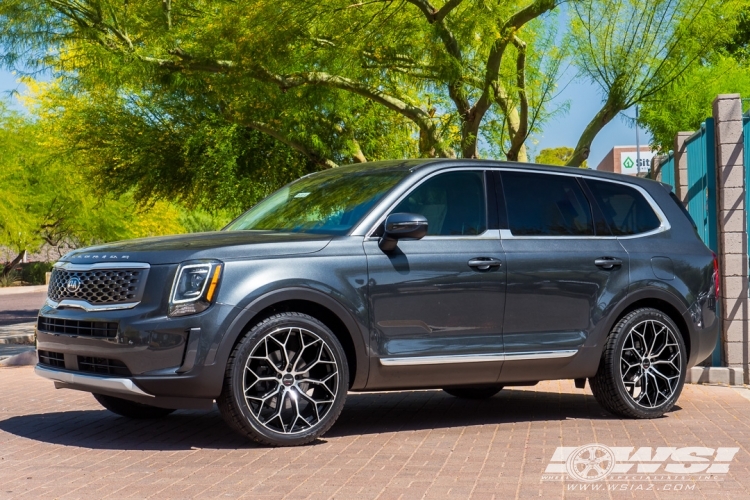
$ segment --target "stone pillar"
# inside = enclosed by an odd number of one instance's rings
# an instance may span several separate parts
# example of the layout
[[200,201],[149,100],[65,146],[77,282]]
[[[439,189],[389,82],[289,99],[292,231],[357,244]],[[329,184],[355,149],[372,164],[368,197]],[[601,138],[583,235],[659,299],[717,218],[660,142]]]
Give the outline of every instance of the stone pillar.
[[744,383],[749,383],[748,360],[748,250],[745,201],[745,182],[743,149],[744,143],[741,100],[739,94],[724,94],[717,96],[713,103],[713,115],[715,122],[718,232],[719,259],[721,272],[721,303],[723,320],[722,333],[724,360],[729,368],[741,369]]
[[687,206],[688,183],[687,170],[687,156],[686,141],[694,132],[678,132],[675,138],[674,149],[674,166],[675,170],[674,175],[675,182],[674,191],[677,197]]

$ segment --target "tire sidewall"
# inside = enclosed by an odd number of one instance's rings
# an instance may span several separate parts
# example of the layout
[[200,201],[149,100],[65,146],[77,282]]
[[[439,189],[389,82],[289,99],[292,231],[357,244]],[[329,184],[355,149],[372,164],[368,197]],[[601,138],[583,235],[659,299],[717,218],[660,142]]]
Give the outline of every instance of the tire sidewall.
[[[614,378],[614,385],[620,398],[629,408],[635,414],[642,418],[653,418],[658,417],[671,410],[681,393],[685,381],[687,369],[687,357],[686,346],[679,329],[668,316],[654,309],[645,309],[631,317],[622,325],[615,339],[615,351],[616,355],[609,374]],[[625,341],[632,328],[641,323],[649,320],[654,320],[665,324],[671,329],[677,341],[680,352],[680,374],[677,387],[671,397],[657,408],[646,408],[637,404],[631,397],[625,387],[622,377],[621,357]]]
[[[344,351],[340,343],[333,333],[322,323],[309,316],[298,314],[284,314],[276,318],[261,323],[255,326],[238,345],[230,371],[232,402],[236,410],[242,417],[242,424],[249,427],[253,432],[260,435],[267,441],[280,446],[291,446],[309,442],[327,431],[333,424],[337,418],[342,408],[346,397],[349,379],[348,367]],[[264,337],[273,331],[290,327],[295,328],[299,327],[311,331],[317,335],[327,344],[334,356],[339,375],[338,388],[333,404],[321,422],[311,429],[298,434],[288,435],[273,431],[263,426],[251,412],[245,400],[243,389],[245,365],[249,356]]]

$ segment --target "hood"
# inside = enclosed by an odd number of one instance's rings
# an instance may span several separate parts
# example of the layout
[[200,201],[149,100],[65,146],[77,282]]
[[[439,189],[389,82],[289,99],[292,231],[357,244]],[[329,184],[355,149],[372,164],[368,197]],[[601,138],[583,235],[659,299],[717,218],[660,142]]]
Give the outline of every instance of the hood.
[[259,258],[314,253],[324,248],[333,237],[326,235],[264,231],[218,231],[202,233],[134,239],[78,249],[67,254],[59,260],[76,263],[113,262],[145,262],[153,265],[178,263],[183,261],[197,259],[213,259],[226,260],[250,258]]

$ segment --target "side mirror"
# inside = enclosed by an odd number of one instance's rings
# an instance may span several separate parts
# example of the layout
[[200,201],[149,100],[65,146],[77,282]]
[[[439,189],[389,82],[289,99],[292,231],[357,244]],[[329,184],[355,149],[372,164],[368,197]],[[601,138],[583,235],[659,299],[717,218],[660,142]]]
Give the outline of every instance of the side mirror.
[[427,234],[428,224],[426,217],[417,214],[407,213],[394,213],[387,217],[385,223],[385,230],[378,243],[380,249],[384,252],[388,252],[392,251],[396,248],[398,239],[421,239]]

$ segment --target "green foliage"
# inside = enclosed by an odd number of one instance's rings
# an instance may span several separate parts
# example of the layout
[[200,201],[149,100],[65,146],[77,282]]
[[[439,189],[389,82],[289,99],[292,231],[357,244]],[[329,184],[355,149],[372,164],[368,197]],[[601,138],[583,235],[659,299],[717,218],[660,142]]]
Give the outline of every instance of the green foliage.
[[25,250],[32,253],[45,244],[54,247],[76,247],[106,241],[143,236],[174,233],[184,231],[177,221],[178,215],[176,208],[164,203],[156,203],[145,209],[137,209],[131,193],[125,193],[120,196],[100,196],[90,181],[91,175],[86,166],[76,163],[79,158],[61,154],[60,136],[44,120],[34,121],[0,107],[0,182],[3,192],[0,202],[0,245],[19,253]]
[[712,102],[718,94],[739,93],[744,96],[750,96],[750,71],[733,57],[721,56],[716,58],[709,64],[703,64],[688,71],[671,85],[663,89],[642,105],[640,109],[640,122],[653,136],[652,147],[665,152],[673,149],[675,136],[678,132],[697,130],[702,122],[712,114]]
[[32,263],[24,264],[21,268],[21,280],[32,285],[42,285],[46,283],[46,273],[52,270],[53,263],[41,262],[34,262]]
[[[574,151],[573,148],[562,146],[564,147],[542,149],[537,156],[535,160],[538,163],[549,165],[565,166],[573,155]],[[587,160],[584,160],[580,166],[580,168],[588,168]]]
[[138,203],[174,198],[192,207],[237,212],[289,180],[308,172],[359,161],[420,156],[475,156],[481,143],[484,152],[525,159],[524,141],[547,119],[546,105],[553,96],[555,78],[567,53],[558,40],[553,14],[560,0],[518,0],[496,3],[451,0],[435,7],[426,0],[410,0],[401,3],[300,0],[237,2],[199,0],[125,3],[112,0],[5,0],[0,3],[0,62],[11,69],[51,69],[60,82],[45,97],[44,109],[64,141],[65,153],[85,158],[101,188],[121,193],[133,189]]
[[180,215],[179,222],[186,232],[190,233],[215,231],[219,230],[225,226],[231,221],[231,217],[223,213],[212,213],[201,210],[193,210],[189,211],[185,211]]
[[0,287],[9,287],[14,285],[19,279],[19,274],[14,270],[13,270],[6,274],[0,273]]

